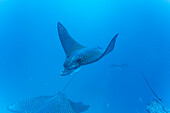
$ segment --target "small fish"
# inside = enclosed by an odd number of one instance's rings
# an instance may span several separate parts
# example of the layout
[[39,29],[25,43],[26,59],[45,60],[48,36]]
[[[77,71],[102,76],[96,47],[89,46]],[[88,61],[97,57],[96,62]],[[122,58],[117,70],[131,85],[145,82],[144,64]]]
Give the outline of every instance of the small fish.
[[58,31],[58,32],[61,43],[66,55],[66,57],[63,67],[64,65],[64,69],[61,73],[62,76],[69,75],[72,73],[81,66],[84,65],[90,64],[95,62],[99,60],[104,56],[111,52],[114,48],[117,36],[118,36],[118,32],[111,41],[108,46],[104,52],[101,52],[101,48],[100,47],[92,48],[87,48],[75,41],[69,34],[65,27],[64,27],[59,21],[57,25]]
[[121,70],[122,70],[126,67],[128,67],[128,64],[111,64],[110,67],[117,68]]

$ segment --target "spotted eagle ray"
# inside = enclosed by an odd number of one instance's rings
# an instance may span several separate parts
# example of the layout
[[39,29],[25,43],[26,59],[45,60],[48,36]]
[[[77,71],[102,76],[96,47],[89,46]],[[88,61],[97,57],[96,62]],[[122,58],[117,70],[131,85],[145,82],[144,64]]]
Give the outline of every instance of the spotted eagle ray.
[[7,106],[7,109],[12,112],[19,113],[80,113],[86,111],[89,107],[89,105],[84,105],[84,104],[80,102],[76,103],[67,98],[67,96],[61,92],[69,85],[67,84],[62,91],[53,96],[40,96],[33,98],[21,101]]
[[111,52],[114,48],[117,36],[118,36],[118,33],[115,35],[104,52],[102,52],[100,47],[92,48],[87,48],[84,46],[75,41],[69,34],[65,27],[64,27],[59,21],[57,25],[58,31],[58,32],[61,43],[66,55],[66,57],[63,67],[64,65],[64,69],[61,73],[62,76],[68,75],[73,73],[75,70],[79,69],[80,66],[90,64],[95,62],[99,60],[104,56]]
[[157,95],[151,86],[144,73],[141,71],[141,73],[143,77],[150,89],[152,93],[153,93],[156,98],[157,99],[152,99],[147,106],[147,109],[148,113],[170,113],[170,109],[166,108],[166,107],[162,102],[162,101]]

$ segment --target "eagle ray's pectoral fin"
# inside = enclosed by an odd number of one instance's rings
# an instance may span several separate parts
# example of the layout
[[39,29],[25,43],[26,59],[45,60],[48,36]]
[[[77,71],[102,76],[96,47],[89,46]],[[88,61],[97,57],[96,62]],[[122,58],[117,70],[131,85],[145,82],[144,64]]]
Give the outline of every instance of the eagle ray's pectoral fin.
[[78,113],[83,112],[87,110],[89,109],[87,108],[91,107],[89,105],[85,105],[81,102],[76,103],[72,101],[69,99],[68,100],[69,102],[73,109],[74,109],[75,113]]
[[69,57],[74,51],[79,50],[85,48],[85,47],[80,44],[73,39],[69,34],[65,27],[64,27],[59,21],[57,25],[58,31],[58,32],[61,43],[66,55],[66,57]]
[[111,41],[105,51],[103,52],[100,51],[101,48],[98,47],[92,51],[91,51],[85,55],[87,58],[85,61],[83,61],[84,64],[88,64],[93,63],[99,60],[104,56],[110,53],[114,48],[117,36],[118,36],[118,32]]
[[118,32],[111,41],[108,46],[104,53],[103,53],[101,57],[105,56],[106,55],[111,52],[114,48],[117,36],[120,34]]
[[101,59],[101,58],[109,53],[114,49],[117,36],[120,34],[118,33],[117,33],[110,42],[108,46],[104,52],[103,54],[102,52],[99,58],[94,61],[97,61]]

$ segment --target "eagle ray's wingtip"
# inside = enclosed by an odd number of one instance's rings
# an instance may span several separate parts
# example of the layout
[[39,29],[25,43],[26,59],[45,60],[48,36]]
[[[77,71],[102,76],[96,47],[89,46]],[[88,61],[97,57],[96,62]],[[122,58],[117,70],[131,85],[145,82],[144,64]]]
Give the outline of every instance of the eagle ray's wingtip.
[[116,38],[119,34],[120,33],[117,33],[114,38]]
[[64,26],[60,23],[62,22],[57,22],[57,26],[58,28]]

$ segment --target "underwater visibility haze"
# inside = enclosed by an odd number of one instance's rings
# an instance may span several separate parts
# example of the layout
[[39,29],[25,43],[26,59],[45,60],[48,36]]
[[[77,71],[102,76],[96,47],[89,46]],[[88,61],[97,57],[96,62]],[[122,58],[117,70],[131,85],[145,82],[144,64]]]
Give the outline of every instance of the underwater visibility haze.
[[[80,112],[87,113],[151,113],[155,112],[160,113],[158,110],[170,109],[170,35],[170,0],[109,0],[0,0],[0,113],[4,113],[19,112],[23,113],[28,112],[32,113],[51,112],[51,113],[66,112],[76,113]],[[147,80],[143,79],[141,71],[145,73]],[[69,60],[78,56],[84,59]],[[75,52],[77,45],[82,48]],[[75,73],[71,73],[80,68],[82,69]],[[71,65],[65,64],[66,59]],[[83,64],[82,61],[88,61],[89,61]],[[67,39],[61,38],[67,36]],[[76,42],[76,48],[73,46]],[[101,53],[97,52],[101,49]],[[84,47],[89,48],[84,50]],[[74,44],[70,42],[75,41]],[[88,57],[87,60],[83,58]],[[94,57],[89,57],[91,55]]]

